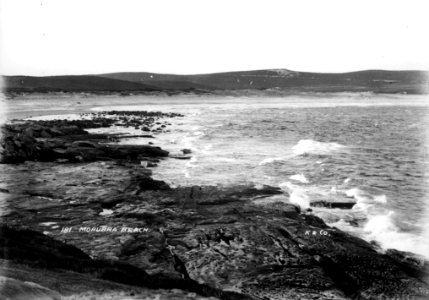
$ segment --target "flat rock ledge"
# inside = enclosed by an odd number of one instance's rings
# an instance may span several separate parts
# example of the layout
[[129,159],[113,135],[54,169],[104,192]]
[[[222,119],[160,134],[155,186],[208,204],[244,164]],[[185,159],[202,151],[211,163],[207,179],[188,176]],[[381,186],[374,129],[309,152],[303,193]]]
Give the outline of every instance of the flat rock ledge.
[[147,112],[122,112],[115,111],[89,114],[82,114],[82,117],[90,117],[90,119],[70,120],[28,121],[16,121],[1,128],[0,163],[21,163],[27,161],[39,161],[48,162],[52,161],[63,162],[75,162],[124,159],[129,160],[144,160],[148,158],[164,157],[168,156],[168,152],[159,147],[148,145],[122,145],[112,143],[128,136],[108,134],[90,134],[86,129],[97,128],[105,128],[113,126],[130,127],[147,132],[162,133],[170,123],[160,121],[161,118],[171,118],[178,117],[182,115]]

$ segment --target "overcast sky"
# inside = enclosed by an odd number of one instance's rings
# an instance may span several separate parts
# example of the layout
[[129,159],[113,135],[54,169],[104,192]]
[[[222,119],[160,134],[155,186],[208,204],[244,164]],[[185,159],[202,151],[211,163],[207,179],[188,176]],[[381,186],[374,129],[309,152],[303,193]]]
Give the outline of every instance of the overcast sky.
[[429,8],[428,1],[362,0],[351,1],[339,0],[292,1],[280,0],[135,0],[0,0],[0,73],[6,75],[26,74],[31,75],[101,73],[123,71],[148,71],[162,73],[201,73],[272,68],[285,68],[299,71],[338,72],[367,69],[420,69],[429,70]]

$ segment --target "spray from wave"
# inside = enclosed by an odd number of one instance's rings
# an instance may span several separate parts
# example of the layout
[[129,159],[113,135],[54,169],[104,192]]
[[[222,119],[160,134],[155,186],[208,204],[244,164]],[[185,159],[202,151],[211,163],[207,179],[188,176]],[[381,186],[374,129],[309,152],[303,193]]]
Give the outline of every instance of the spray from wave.
[[429,250],[429,246],[422,236],[417,234],[403,231],[395,224],[395,215],[394,211],[387,209],[386,204],[388,201],[387,196],[383,194],[379,195],[373,195],[360,189],[355,187],[344,191],[345,195],[350,198],[354,198],[356,202],[351,211],[347,216],[354,215],[355,217],[359,215],[364,217],[364,222],[358,227],[352,225],[342,217],[338,220],[329,223],[330,226],[338,227],[339,229],[353,233],[368,241],[376,241],[383,250],[394,249],[416,253],[428,257]]
[[290,182],[284,182],[279,185],[280,188],[288,192],[289,194],[289,200],[290,202],[299,206],[303,209],[309,208],[310,206],[310,198],[307,194],[304,188],[301,187]]
[[388,249],[392,248],[404,251],[413,252],[428,257],[429,249],[427,242],[423,240],[422,236],[405,232],[401,232],[395,224],[393,219],[395,214],[392,210],[386,214],[369,216],[369,220],[364,226],[363,231],[365,235],[363,236],[368,240],[374,240],[378,242],[383,249]]
[[302,174],[296,174],[289,177],[292,181],[293,180],[303,183],[307,183],[309,182],[307,178]]
[[345,147],[345,146],[342,145],[337,143],[332,142],[330,143],[326,143],[315,141],[311,139],[304,139],[299,141],[296,145],[292,147],[292,150],[295,155],[314,154],[328,154],[334,151],[336,151]]

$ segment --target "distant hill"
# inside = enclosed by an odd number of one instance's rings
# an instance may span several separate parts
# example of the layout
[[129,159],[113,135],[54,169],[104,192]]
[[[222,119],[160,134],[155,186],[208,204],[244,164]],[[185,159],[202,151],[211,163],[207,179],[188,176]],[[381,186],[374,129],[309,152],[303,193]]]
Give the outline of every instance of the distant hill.
[[133,82],[90,75],[84,75],[82,76],[54,76],[42,77],[20,76],[5,76],[3,77],[6,89],[6,91],[19,92],[53,92],[57,91],[72,92],[82,92],[105,91],[155,91],[159,89],[145,84]]
[[429,92],[429,77],[427,72],[421,71],[396,71],[370,70],[346,73],[321,73],[297,72],[284,69],[263,70],[191,75],[158,74],[145,72],[100,74],[96,75],[36,77],[22,76],[4,76],[7,92],[44,92],[55,91],[74,92],[78,91],[87,92],[211,92],[230,90],[275,90],[287,92],[354,92],[401,93],[420,94]]

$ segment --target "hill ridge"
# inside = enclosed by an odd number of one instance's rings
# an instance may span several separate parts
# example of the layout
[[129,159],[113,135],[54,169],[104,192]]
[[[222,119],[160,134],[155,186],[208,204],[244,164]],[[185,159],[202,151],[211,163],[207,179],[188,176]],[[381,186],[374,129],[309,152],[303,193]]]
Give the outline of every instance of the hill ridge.
[[83,75],[29,76],[3,76],[5,84],[5,92],[53,92],[57,91],[68,92],[203,92],[253,90],[261,91],[274,89],[286,92],[361,92],[425,94],[429,92],[429,77],[427,71],[412,70],[402,71],[378,70],[367,70],[343,73],[321,73],[293,71],[284,69],[267,69],[257,70],[185,75],[144,72],[123,72]]

